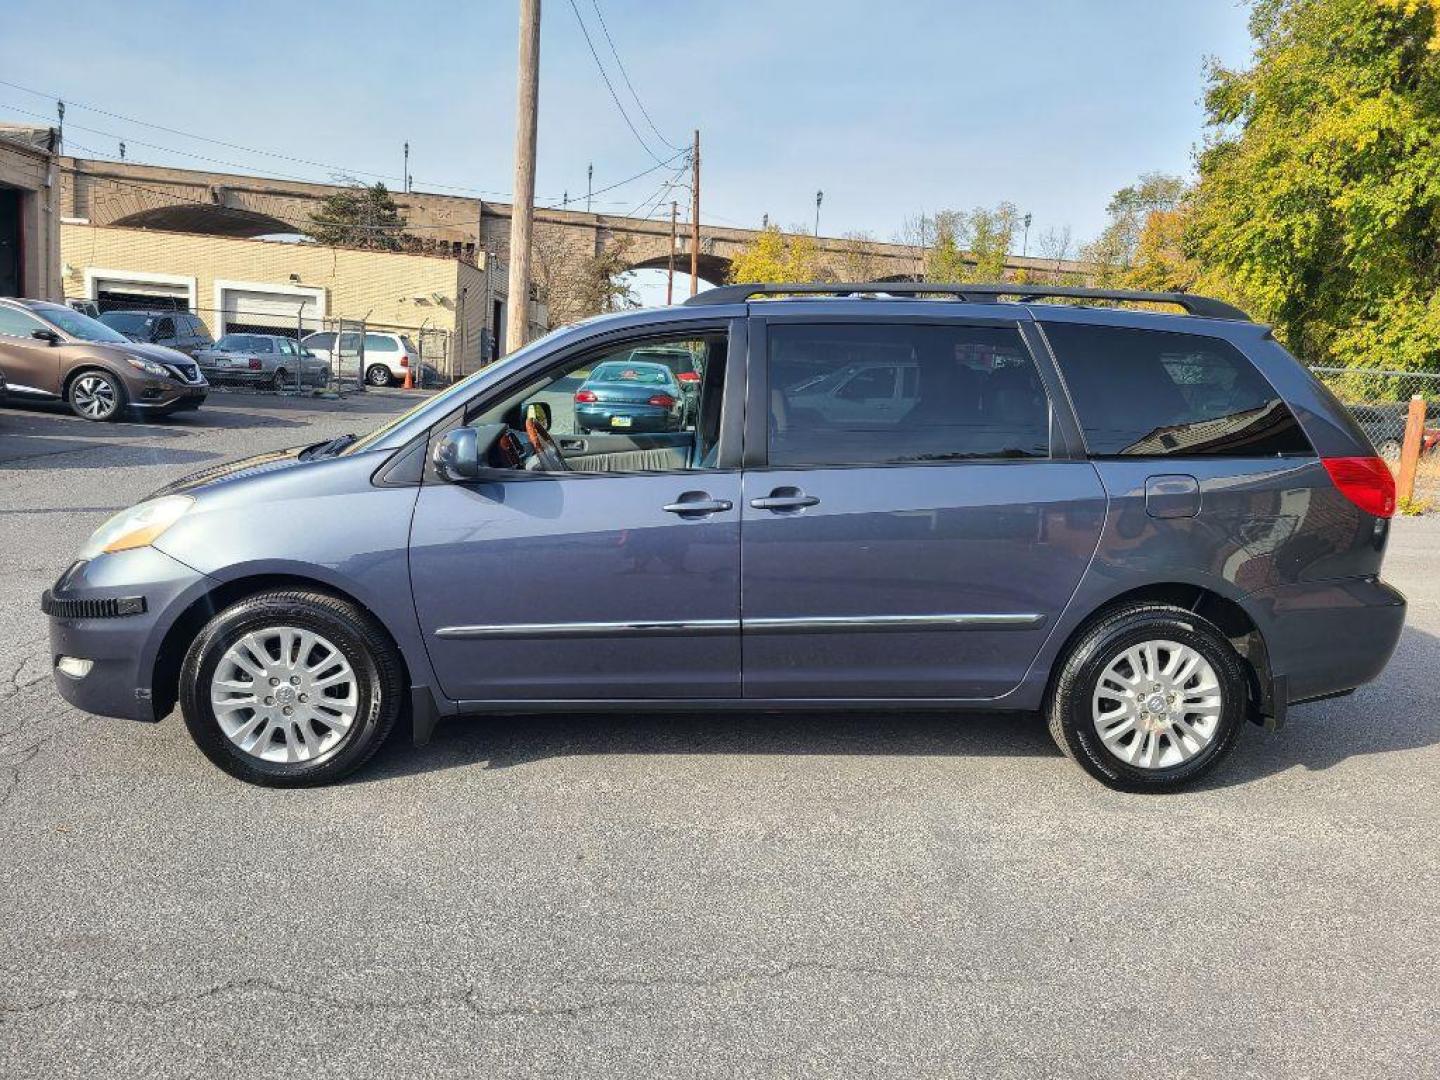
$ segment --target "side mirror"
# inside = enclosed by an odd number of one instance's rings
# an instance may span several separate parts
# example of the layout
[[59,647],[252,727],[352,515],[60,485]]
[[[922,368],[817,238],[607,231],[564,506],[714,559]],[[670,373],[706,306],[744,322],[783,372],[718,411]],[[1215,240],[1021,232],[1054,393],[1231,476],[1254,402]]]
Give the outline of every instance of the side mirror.
[[55,331],[43,328],[32,331],[32,338],[45,341],[51,345],[57,345],[60,341],[60,337]]
[[436,445],[432,453],[432,462],[442,479],[451,482],[459,482],[478,478],[481,471],[478,438],[476,429],[462,426],[446,433]]
[[525,404],[524,417],[526,421],[534,420],[542,427],[549,431],[551,426],[552,412],[549,404],[543,401],[532,401]]

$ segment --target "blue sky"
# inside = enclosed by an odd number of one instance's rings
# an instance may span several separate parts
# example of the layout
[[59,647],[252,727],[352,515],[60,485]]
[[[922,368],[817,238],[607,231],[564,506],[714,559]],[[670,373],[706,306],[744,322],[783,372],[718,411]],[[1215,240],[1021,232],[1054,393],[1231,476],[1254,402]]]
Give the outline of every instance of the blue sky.
[[[1187,172],[1201,132],[1204,58],[1242,64],[1249,53],[1245,7],[1234,0],[1037,0],[1025,3],[907,0],[689,3],[599,0],[606,23],[638,94],[665,140],[684,147],[694,127],[702,129],[704,220],[757,226],[764,213],[783,225],[813,224],[815,191],[823,188],[822,232],[868,231],[885,240],[914,212],[1011,202],[1033,214],[1032,241],[1048,227],[1070,226],[1078,243],[1101,229],[1109,194],[1147,170]],[[514,0],[416,0],[412,2],[99,2],[71,0],[60,17],[52,1],[5,0],[0,79],[115,112],[250,148],[326,163],[318,168],[149,129],[72,106],[67,114],[69,143],[114,155],[117,134],[127,138],[130,159],[213,168],[196,157],[140,145],[149,143],[248,166],[253,171],[324,180],[333,172],[400,175],[402,142],[409,139],[417,189],[462,186],[503,198],[511,187],[516,19]],[[593,163],[597,189],[655,164],[608,97],[568,0],[544,0],[537,195],[584,194],[587,164]],[[574,0],[634,122],[659,158],[673,153],[653,134],[620,78],[590,0]],[[598,198],[596,210],[629,213],[658,193],[670,170],[663,169]],[[0,119],[26,121],[25,109],[53,116],[53,101],[0,85]]]

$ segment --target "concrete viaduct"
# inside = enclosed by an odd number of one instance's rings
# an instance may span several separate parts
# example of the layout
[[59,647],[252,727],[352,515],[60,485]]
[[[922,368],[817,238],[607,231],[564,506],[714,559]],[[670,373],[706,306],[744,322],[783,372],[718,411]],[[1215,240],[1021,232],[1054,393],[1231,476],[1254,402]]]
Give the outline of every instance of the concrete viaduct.
[[[61,158],[61,215],[96,224],[241,237],[303,232],[324,197],[343,190],[345,186],[89,159]],[[470,197],[422,192],[393,192],[409,232],[424,249],[482,265],[487,254],[503,263],[507,259],[511,205]],[[536,242],[554,256],[590,256],[623,242],[631,269],[665,268],[669,249],[669,222],[541,207],[536,214]],[[831,280],[916,280],[921,272],[921,251],[909,245],[818,236],[820,264]],[[759,231],[701,223],[699,276],[713,283],[725,282],[732,257],[755,239]],[[1083,278],[1083,267],[1079,263],[1012,256],[1007,261],[1007,277],[1021,272]],[[676,270],[688,272],[690,238],[682,226]],[[540,251],[536,260],[538,275],[557,260]],[[551,313],[562,321],[568,313],[557,309]]]

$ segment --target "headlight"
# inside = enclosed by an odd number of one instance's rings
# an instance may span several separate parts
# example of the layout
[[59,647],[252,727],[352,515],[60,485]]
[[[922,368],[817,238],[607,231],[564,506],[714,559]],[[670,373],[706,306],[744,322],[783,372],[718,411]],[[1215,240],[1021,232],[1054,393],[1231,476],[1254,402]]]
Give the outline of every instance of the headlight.
[[194,500],[186,496],[168,496],[140,503],[115,515],[94,532],[78,554],[79,559],[89,559],[103,553],[110,553],[148,546],[157,539],[190,508]]
[[170,373],[163,365],[150,360],[129,354],[123,354],[125,360],[135,368],[153,376],[168,377]]

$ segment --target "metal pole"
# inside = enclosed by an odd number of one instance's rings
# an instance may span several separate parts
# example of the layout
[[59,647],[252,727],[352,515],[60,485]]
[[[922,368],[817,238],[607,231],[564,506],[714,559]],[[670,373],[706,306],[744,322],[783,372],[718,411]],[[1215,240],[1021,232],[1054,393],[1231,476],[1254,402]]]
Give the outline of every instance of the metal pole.
[[532,228],[533,224],[538,106],[538,64],[540,41],[541,0],[520,0],[514,199],[511,218],[506,337],[506,352],[517,350],[525,344],[528,334]]
[[408,141],[404,141],[404,164],[402,172],[402,190],[406,193],[410,193],[410,175],[408,165],[410,150]]
[[587,166],[587,186],[586,209],[587,214],[591,212],[593,183],[593,162]]
[[1026,213],[1023,218],[1024,234],[1022,249],[1022,257],[1028,256],[1028,234],[1032,221],[1032,214]]
[[673,303],[673,291],[677,240],[678,202],[672,199],[672,206],[669,250],[667,272],[667,286],[666,301],[667,307]]
[[695,296],[698,290],[698,264],[700,240],[700,134],[698,128],[694,132],[692,155],[692,192],[691,225],[690,296]]
[[816,197],[816,202],[815,225],[814,234],[818,239],[819,233],[820,210],[823,199],[823,191],[817,190]]

